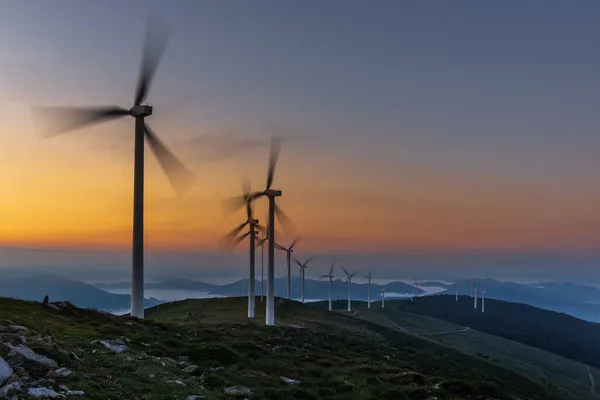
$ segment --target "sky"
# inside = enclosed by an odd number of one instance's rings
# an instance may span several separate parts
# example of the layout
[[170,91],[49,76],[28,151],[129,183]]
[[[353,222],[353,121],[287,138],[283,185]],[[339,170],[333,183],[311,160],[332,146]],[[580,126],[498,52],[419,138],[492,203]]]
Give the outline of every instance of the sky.
[[[280,203],[303,235],[303,254],[321,253],[382,255],[409,252],[437,255],[441,251],[464,254],[534,252],[547,261],[547,254],[561,253],[577,258],[598,251],[600,240],[600,183],[597,179],[600,124],[596,115],[600,105],[600,3],[553,1],[452,2],[430,1],[252,1],[105,1],[101,2],[0,0],[0,176],[0,247],[61,251],[82,266],[107,265],[109,256],[128,252],[131,243],[133,154],[133,121],[128,118],[42,141],[31,116],[30,105],[132,105],[146,21],[154,15],[172,26],[174,32],[147,100],[156,108],[147,122],[195,173],[198,183],[186,197],[178,198],[147,149],[145,239],[147,252],[177,254],[219,254],[218,239],[243,220],[243,214],[225,215],[221,200],[240,193],[242,176],[249,176],[255,189],[265,186],[269,131],[285,138],[274,185],[284,191]],[[0,264],[8,266],[20,265],[19,257],[41,266],[48,257],[28,258],[24,253]],[[256,215],[264,222],[265,204],[257,204]],[[566,262],[565,267],[590,268],[582,265]],[[545,263],[534,262],[543,273]]]

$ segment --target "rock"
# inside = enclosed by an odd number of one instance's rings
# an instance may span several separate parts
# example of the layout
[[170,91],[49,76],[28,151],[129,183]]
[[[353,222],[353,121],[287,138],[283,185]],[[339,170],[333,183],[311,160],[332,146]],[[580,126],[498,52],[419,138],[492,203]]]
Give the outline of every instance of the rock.
[[7,328],[12,332],[25,332],[25,333],[29,332],[29,329],[27,327],[18,325],[11,325]]
[[48,308],[49,307],[55,310],[60,311],[60,309],[57,305],[53,304],[48,304]]
[[186,384],[180,380],[169,380],[166,382],[171,383],[177,384],[182,386],[186,386]]
[[3,342],[8,343],[12,343],[16,342],[25,344],[27,343],[27,339],[22,335],[14,333],[0,333],[0,340]]
[[0,358],[0,385],[4,384],[5,382],[9,380],[13,374],[13,370],[11,366],[1,357]]
[[41,387],[43,388],[29,388],[27,395],[34,398],[64,398],[64,395],[57,393],[54,391],[50,389],[45,388]]
[[152,380],[156,378],[156,375],[154,374],[150,374],[148,375],[149,379],[153,379]]
[[70,390],[66,385],[60,385],[58,386],[59,390],[66,392]]
[[14,374],[8,379],[7,384],[9,384],[17,382],[20,384],[22,384],[22,382],[18,375]]
[[71,376],[73,373],[73,371],[69,369],[65,368],[60,368],[54,371],[49,371],[46,375],[47,378],[65,378]]
[[98,343],[102,344],[105,348],[112,351],[116,353],[121,353],[125,351],[129,350],[129,347],[125,345],[116,344],[116,343],[104,340],[102,340],[98,342]]
[[199,367],[196,365],[190,365],[183,369],[183,372],[187,373],[192,374],[197,371]]
[[74,352],[72,351],[70,352],[69,353],[70,358],[76,361],[81,361],[80,357]]
[[81,390],[75,391],[70,390],[66,392],[66,395],[70,397],[80,397],[85,395],[84,391],[79,391]]
[[282,376],[280,376],[280,379],[285,383],[289,385],[298,385],[300,382],[301,381],[289,378]]
[[388,361],[392,360],[390,359],[392,358],[388,355],[384,355],[384,357],[383,358]]
[[216,372],[225,370],[226,369],[222,366],[218,366],[220,367],[211,367],[210,369],[211,371],[215,371]]
[[126,321],[124,324],[128,326],[134,326],[134,323],[130,321]]
[[9,343],[5,345],[10,349],[9,356],[17,356],[26,363],[39,368],[46,369],[57,368],[58,364],[53,360],[45,356],[37,354],[32,350],[26,346],[22,345],[15,346]]
[[185,399],[188,400],[195,400],[207,398],[205,396],[197,395],[190,395]]
[[233,386],[224,388],[224,393],[231,396],[238,397],[249,397],[252,395],[252,391],[248,388],[244,386],[238,385]]
[[46,295],[43,300],[42,304],[45,306],[47,306],[49,302],[49,297],[50,296]]
[[132,361],[133,359],[133,358],[129,356],[127,357],[126,358],[127,361]]
[[117,345],[125,345],[125,340],[124,342],[123,337],[121,337],[117,339],[113,342]]
[[21,384],[18,382],[14,382],[5,386],[1,389],[0,390],[0,398],[7,398],[20,392],[21,390]]

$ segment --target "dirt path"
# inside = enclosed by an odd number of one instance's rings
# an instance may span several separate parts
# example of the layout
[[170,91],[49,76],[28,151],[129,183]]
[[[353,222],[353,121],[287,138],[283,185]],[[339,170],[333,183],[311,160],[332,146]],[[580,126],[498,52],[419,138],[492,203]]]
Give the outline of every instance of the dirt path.
[[438,335],[443,334],[458,333],[467,331],[471,328],[467,327],[455,330],[446,331],[432,332],[411,332],[409,331],[392,320],[386,317],[381,315],[376,315],[380,318],[386,321],[391,324],[396,328],[403,332],[408,334],[419,335]]
[[586,367],[590,382],[590,392],[592,393],[596,393],[596,390],[595,385],[596,387],[595,379],[589,366],[586,366]]
[[465,328],[455,330],[438,332],[419,333],[416,334],[420,335],[437,335],[442,334],[457,333],[464,332],[470,329],[469,327],[465,327]]

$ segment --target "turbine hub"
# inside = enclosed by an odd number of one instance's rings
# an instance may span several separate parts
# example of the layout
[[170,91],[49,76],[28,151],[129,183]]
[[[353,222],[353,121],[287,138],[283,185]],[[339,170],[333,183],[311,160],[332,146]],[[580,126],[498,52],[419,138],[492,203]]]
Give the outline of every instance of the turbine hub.
[[136,105],[131,108],[129,112],[132,117],[146,117],[152,115],[153,106],[143,105]]
[[264,195],[265,195],[268,197],[277,197],[282,196],[282,192],[281,190],[267,189],[264,191]]

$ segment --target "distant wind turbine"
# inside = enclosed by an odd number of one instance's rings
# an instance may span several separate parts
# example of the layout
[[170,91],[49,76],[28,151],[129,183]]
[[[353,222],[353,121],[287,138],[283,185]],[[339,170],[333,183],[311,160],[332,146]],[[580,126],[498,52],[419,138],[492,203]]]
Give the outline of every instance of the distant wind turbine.
[[366,277],[366,278],[368,281],[368,308],[371,308],[371,286],[372,274],[370,270],[368,274]]
[[305,270],[310,262],[313,260],[313,257],[310,257],[303,263],[295,259],[294,260],[298,265],[300,268],[300,278],[301,282],[302,292],[301,302],[304,303],[305,301]]
[[[253,217],[252,205],[250,197],[250,190],[248,182],[244,180],[244,192],[243,196],[246,200],[246,215],[247,219],[241,224],[228,233],[225,237],[225,240],[231,250],[247,237],[249,236],[249,254],[250,258],[249,267],[248,290],[248,318],[254,318],[255,302],[255,254],[257,229],[263,231],[267,229],[260,226],[258,220]],[[238,236],[247,225],[249,229],[245,234]]]
[[[268,239],[268,260],[267,283],[266,325],[275,325],[275,276],[274,272],[275,228],[275,217],[277,217],[283,228],[294,226],[292,223],[277,204],[275,198],[282,196],[282,190],[271,189],[274,179],[275,169],[279,155],[281,144],[279,139],[272,137],[271,143],[265,190],[249,194],[250,201],[253,201],[263,197],[268,197],[269,207],[268,230],[267,235]],[[245,205],[245,199],[238,196],[228,201],[229,208],[232,212]]]
[[34,116],[50,117],[56,123],[46,131],[49,135],[53,136],[126,116],[135,118],[134,145],[133,225],[131,305],[131,315],[138,318],[144,318],[144,165],[144,145],[146,141],[161,167],[178,193],[183,194],[191,189],[196,180],[192,173],[187,169],[165,145],[145,122],[145,118],[153,115],[153,107],[144,104],[159,63],[166,48],[172,30],[163,24],[152,24],[148,22],[141,66],[134,98],[134,106],[128,109],[118,106],[82,107],[36,107],[32,109]]
[[343,270],[347,277],[348,295],[348,312],[351,312],[351,289],[352,277],[357,274],[357,272],[351,273],[348,272],[345,268],[346,267],[342,267]]
[[332,311],[332,280],[334,276],[333,274],[333,270],[335,265],[335,260],[331,265],[329,272],[327,275],[322,275],[323,278],[329,278],[329,311]]
[[297,244],[300,238],[296,237],[292,242],[288,248],[286,248],[276,243],[275,242],[275,247],[280,250],[285,251],[287,256],[287,299],[291,299],[291,253],[293,253],[295,245]]
[[386,288],[382,288],[380,292],[381,298],[381,307],[384,308],[385,296]]
[[261,302],[263,302],[264,290],[264,243],[268,238],[269,237],[263,235],[265,234],[261,232],[261,238],[258,242],[261,248]]
[[478,286],[474,285],[473,294],[474,292],[474,309],[477,309],[477,287]]
[[458,283],[456,283],[455,286],[455,298],[456,300],[454,301],[458,302]]
[[486,290],[482,290],[481,293],[481,308],[483,314],[485,311],[485,296]]

